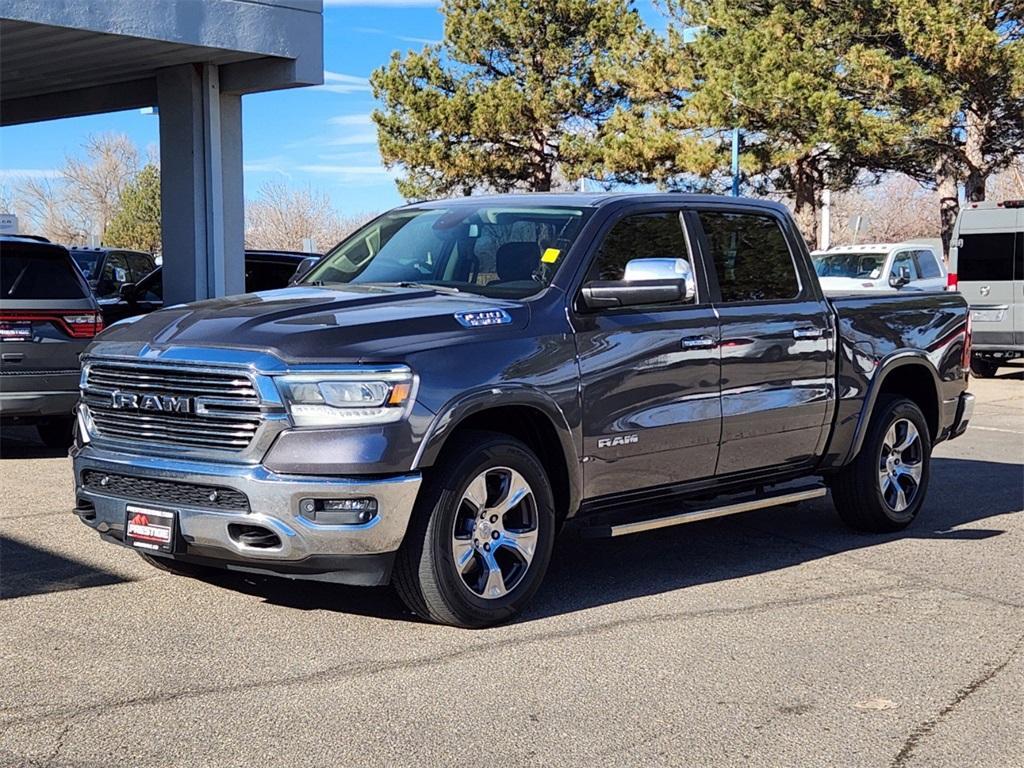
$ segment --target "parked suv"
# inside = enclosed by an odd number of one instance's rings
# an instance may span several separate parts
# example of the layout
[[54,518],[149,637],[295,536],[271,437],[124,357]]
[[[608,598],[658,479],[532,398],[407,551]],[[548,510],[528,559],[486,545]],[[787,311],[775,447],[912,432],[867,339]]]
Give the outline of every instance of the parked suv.
[[946,273],[937,250],[931,244],[908,242],[891,244],[871,244],[840,246],[824,251],[817,251],[811,256],[823,291],[828,295],[852,293],[889,293],[899,290],[942,291],[947,287]]
[[950,286],[962,293],[970,305],[976,334],[972,363],[972,371],[981,378],[994,376],[1002,362],[1024,356],[1024,200],[1012,200],[1000,203],[986,202],[968,204],[961,208],[953,233],[950,260]]
[[103,325],[97,302],[65,248],[39,238],[0,235],[0,424],[35,424],[44,443],[52,447],[69,447],[74,409],[78,399],[79,356]]
[[966,391],[969,338],[967,305],[952,292],[824,298],[801,236],[785,207],[769,202],[700,195],[501,195],[414,204],[383,215],[344,240],[291,288],[168,308],[109,329],[84,357],[78,442],[73,450],[78,517],[106,540],[135,549],[155,565],[181,574],[212,567],[367,585],[393,581],[409,608],[428,619],[463,626],[482,626],[510,618],[525,606],[542,582],[559,528],[572,527],[587,536],[616,536],[824,496],[829,485],[841,518],[860,530],[895,531],[911,523],[924,507],[933,445],[964,433],[974,402]]

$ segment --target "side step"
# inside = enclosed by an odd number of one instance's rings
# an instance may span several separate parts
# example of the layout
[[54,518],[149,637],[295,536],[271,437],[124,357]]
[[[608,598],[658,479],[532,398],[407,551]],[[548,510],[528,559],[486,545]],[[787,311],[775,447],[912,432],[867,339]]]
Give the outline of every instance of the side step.
[[769,507],[795,503],[825,496],[828,490],[823,485],[798,490],[760,496],[743,501],[721,506],[699,509],[672,515],[609,525],[597,525],[583,529],[582,534],[588,538],[609,537],[616,537],[746,512]]

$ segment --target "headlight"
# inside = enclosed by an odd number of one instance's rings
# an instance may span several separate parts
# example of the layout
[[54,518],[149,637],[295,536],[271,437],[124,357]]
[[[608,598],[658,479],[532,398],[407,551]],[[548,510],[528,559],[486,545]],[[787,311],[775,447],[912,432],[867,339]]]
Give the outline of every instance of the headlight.
[[368,370],[364,372],[291,374],[276,378],[277,385],[286,404],[293,424],[298,427],[356,426],[388,423],[400,420],[407,414],[413,403],[415,382],[412,372],[405,367],[385,370]]

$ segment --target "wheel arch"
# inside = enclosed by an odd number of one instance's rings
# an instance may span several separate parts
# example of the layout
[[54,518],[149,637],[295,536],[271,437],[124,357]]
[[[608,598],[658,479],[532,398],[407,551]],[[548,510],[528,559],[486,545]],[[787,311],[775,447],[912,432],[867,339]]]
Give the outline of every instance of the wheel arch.
[[865,398],[847,462],[852,460],[860,453],[872,417],[880,397],[887,395],[903,396],[915,403],[922,411],[933,443],[937,440],[941,427],[941,384],[938,373],[929,359],[921,352],[903,352],[892,356],[881,363]]
[[413,470],[431,466],[438,460],[454,435],[466,429],[485,430],[509,435],[527,444],[537,455],[548,475],[554,494],[559,521],[572,516],[579,507],[582,493],[582,471],[571,428],[565,415],[554,400],[542,391],[526,386],[503,387],[499,386],[467,394],[445,406],[429,426],[414,461]]

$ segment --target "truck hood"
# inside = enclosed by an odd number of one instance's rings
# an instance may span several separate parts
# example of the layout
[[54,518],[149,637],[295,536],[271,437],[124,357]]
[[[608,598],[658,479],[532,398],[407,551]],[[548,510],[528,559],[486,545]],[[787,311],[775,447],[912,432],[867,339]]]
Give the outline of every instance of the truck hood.
[[[329,362],[356,362],[369,359],[398,358],[403,352],[450,345],[482,333],[506,333],[526,327],[530,309],[522,303],[464,293],[447,295],[428,288],[413,288],[349,285],[333,287],[298,286],[284,289],[209,300],[171,307],[112,325],[93,345],[91,352],[121,355],[149,354],[174,347],[216,347],[269,352],[287,363]],[[513,321],[501,326],[466,328],[456,318],[456,313],[504,309]]]

